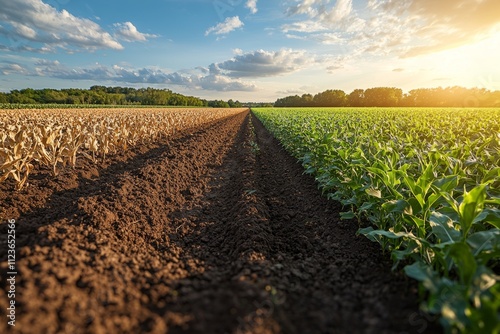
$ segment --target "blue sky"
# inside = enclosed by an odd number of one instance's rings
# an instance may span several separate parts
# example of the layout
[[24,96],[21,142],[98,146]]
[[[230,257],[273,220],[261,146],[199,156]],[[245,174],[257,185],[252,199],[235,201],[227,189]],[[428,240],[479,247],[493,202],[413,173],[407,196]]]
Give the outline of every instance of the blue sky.
[[238,99],[242,101],[273,101],[287,95],[319,92],[328,89],[342,89],[348,93],[354,89],[382,86],[395,86],[407,91],[414,88],[460,85],[467,87],[482,87],[492,90],[500,90],[500,0],[291,0],[287,1],[227,0],[0,0],[0,91],[27,88],[88,88],[93,85],[169,88],[174,91],[209,99]]

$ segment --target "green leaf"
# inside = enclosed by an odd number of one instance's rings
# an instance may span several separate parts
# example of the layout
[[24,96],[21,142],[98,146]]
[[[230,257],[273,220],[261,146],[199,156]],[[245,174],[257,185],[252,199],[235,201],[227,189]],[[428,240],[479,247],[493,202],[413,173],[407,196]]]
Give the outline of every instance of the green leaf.
[[371,232],[374,231],[373,227],[368,227],[366,228],[358,229],[357,234],[360,235],[358,234],[366,235]]
[[[422,207],[418,200],[415,198],[409,198],[408,201],[411,207],[411,213],[414,214],[418,214],[422,211]],[[409,211],[408,209],[407,211]]]
[[364,202],[361,207],[358,208],[358,211],[361,212],[366,211],[373,207],[373,205],[376,203]]
[[488,251],[500,248],[500,230],[494,229],[489,230],[477,232],[470,235],[467,239],[467,244],[471,247],[473,251],[475,256],[484,251]]
[[366,227],[368,228],[358,229],[358,230],[356,234],[358,235],[362,235],[368,238],[370,241],[375,242],[381,242],[378,239],[370,235],[370,231],[371,232],[375,230],[371,227]]
[[500,198],[492,197],[494,198],[490,198],[487,200],[485,200],[486,205],[487,204],[500,205]]
[[390,239],[394,239],[407,238],[423,243],[427,245],[429,244],[427,241],[416,236],[412,233],[408,232],[394,232],[383,230],[374,230],[364,234],[367,236],[371,236],[375,238],[380,237],[384,237]]
[[422,219],[416,216],[411,215],[405,217],[405,221],[408,222],[414,226],[420,231],[423,231],[425,227],[425,221]]
[[473,225],[479,223],[480,223],[488,216],[488,212],[485,211],[487,210],[482,210],[474,219],[472,223]]
[[411,177],[407,175],[403,175],[404,181],[405,183],[409,188],[412,193],[415,194],[416,190],[415,192],[416,185],[415,182]]
[[395,269],[400,261],[406,259],[406,258],[411,256],[414,254],[418,256],[419,251],[421,247],[421,244],[417,242],[412,240],[406,244],[406,248],[404,249],[398,249],[394,250],[390,253],[392,258],[395,262],[392,268]]
[[422,194],[424,197],[427,193],[432,184],[432,180],[434,179],[434,173],[433,175],[434,170],[434,166],[432,164],[428,164],[422,175],[419,177],[416,184],[422,189]]
[[457,211],[451,207],[449,207],[445,206],[436,210],[436,212],[438,212],[444,215],[449,217],[452,221],[457,222],[459,221],[459,215]]
[[485,183],[491,180],[494,180],[495,178],[500,176],[500,167],[496,167],[492,169],[484,176],[482,182]]
[[449,205],[450,208],[454,210],[458,215],[459,211],[459,204],[451,194],[452,193],[441,192],[442,197],[444,198]]
[[464,238],[468,233],[474,220],[478,214],[482,211],[484,207],[484,203],[486,196],[486,185],[481,185],[476,187],[470,192],[465,192],[463,200],[459,207],[460,221]]
[[426,288],[432,292],[436,292],[438,289],[439,283],[437,275],[430,266],[420,261],[418,261],[410,265],[405,266],[404,270],[406,275],[414,279],[423,283]]
[[373,167],[366,167],[366,170],[378,176],[382,179],[384,179],[386,176],[386,171],[379,168]]
[[438,188],[441,192],[444,192],[449,193],[458,187],[458,183],[459,183],[457,175],[449,175],[441,179],[434,181],[434,186]]
[[347,206],[352,205],[356,205],[358,202],[357,197],[355,196],[352,197],[348,199],[344,200],[341,201],[342,205]]
[[460,240],[461,235],[459,231],[455,230],[452,219],[449,217],[438,212],[432,212],[430,219],[430,225],[432,229],[432,233],[442,242],[456,242]]
[[382,204],[382,208],[388,213],[404,213],[406,208],[411,208],[411,207],[407,201],[403,200],[391,200],[393,201],[384,202],[386,203]]
[[355,218],[356,216],[354,212],[350,211],[351,212],[344,212],[340,213],[340,216],[342,220],[347,220]]
[[429,196],[426,203],[426,208],[428,209],[432,207],[435,202],[441,198],[441,195],[438,193],[434,193]]
[[450,249],[450,255],[454,260],[456,264],[456,268],[458,272],[461,279],[462,283],[469,285],[471,284],[475,273],[477,268],[477,264],[475,259],[468,245],[464,243],[457,243],[452,245]]
[[487,208],[483,210],[483,214],[484,212],[486,213],[486,217],[483,220],[484,222],[492,225],[499,229],[500,229],[500,210],[495,208]]

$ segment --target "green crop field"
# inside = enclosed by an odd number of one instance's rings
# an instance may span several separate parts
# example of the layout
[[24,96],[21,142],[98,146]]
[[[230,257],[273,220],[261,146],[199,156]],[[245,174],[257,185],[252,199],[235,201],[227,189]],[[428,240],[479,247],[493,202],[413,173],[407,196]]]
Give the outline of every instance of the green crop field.
[[403,268],[407,275],[421,282],[424,310],[431,314],[440,314],[443,327],[449,332],[486,333],[499,333],[500,283],[500,109],[410,108],[350,108],[333,109],[311,108],[259,108],[252,111],[293,156],[301,160],[307,173],[313,174],[326,196],[343,204],[342,218],[351,220],[360,224],[359,233],[378,243],[391,254],[395,268]]

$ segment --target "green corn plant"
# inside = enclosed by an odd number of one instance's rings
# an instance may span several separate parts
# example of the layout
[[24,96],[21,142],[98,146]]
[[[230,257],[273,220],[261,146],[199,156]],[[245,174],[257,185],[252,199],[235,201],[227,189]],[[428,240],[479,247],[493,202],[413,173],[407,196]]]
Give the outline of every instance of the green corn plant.
[[407,275],[420,281],[428,295],[422,307],[428,312],[441,315],[441,323],[447,332],[477,333],[482,332],[498,333],[500,320],[498,296],[499,290],[498,277],[492,268],[499,268],[500,220],[500,136],[497,123],[500,115],[500,109],[473,110],[439,109],[304,109],[254,109],[254,113],[292,155],[301,161],[307,173],[314,175],[326,196],[343,204],[349,210],[341,213],[341,218],[368,222],[372,225],[360,228],[358,232],[391,252],[395,269],[404,261]]

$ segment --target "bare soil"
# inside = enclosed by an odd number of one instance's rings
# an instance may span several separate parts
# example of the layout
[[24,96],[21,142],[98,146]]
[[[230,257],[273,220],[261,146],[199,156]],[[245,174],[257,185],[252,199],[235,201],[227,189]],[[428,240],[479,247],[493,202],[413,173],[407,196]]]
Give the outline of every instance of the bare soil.
[[66,169],[57,177],[51,177],[48,170],[38,170],[25,190],[14,192],[11,181],[0,184],[0,269],[3,275],[7,270],[7,219],[15,219],[17,244],[16,328],[9,327],[4,313],[8,302],[5,274],[0,282],[0,332],[43,333],[408,333],[439,332],[439,327],[418,311],[418,291],[416,283],[399,273],[392,272],[390,261],[375,244],[356,234],[357,223],[339,220],[340,205],[322,197],[312,178],[304,175],[301,167],[264,128],[256,118],[246,112],[177,134],[168,140],[139,146],[111,157],[97,167],[81,158],[75,170]]

